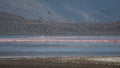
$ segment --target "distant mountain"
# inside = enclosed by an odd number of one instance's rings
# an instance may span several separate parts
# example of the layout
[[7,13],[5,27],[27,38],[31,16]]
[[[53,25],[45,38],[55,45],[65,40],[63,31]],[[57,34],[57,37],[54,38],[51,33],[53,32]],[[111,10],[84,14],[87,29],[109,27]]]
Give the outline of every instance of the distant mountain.
[[69,23],[61,22],[63,23],[57,22],[59,23],[55,22],[51,22],[43,20],[39,19],[41,20],[32,20],[24,18],[24,17],[11,14],[3,12],[0,12],[0,35],[68,35],[66,36],[71,35],[120,35],[120,22],[106,23]]
[[11,13],[17,15],[22,16],[29,19],[39,19],[41,18],[48,21],[67,22],[77,22],[81,23],[88,22],[90,23],[95,22],[101,22],[101,23],[105,22],[120,21],[120,6],[119,8],[120,4],[119,5],[120,1],[120,0],[0,0],[0,11],[3,12]]

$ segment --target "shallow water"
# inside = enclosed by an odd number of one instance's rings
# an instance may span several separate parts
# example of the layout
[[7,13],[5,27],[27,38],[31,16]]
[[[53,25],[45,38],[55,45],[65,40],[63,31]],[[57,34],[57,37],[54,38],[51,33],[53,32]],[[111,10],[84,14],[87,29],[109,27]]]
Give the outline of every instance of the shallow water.
[[[10,42],[12,43],[8,42],[2,42],[4,43],[0,43],[0,57],[7,56],[46,56],[44,57],[49,56],[120,56],[120,43],[79,43],[81,42],[77,43],[63,42]],[[98,37],[97,35],[97,37],[93,36],[95,37],[81,37],[80,39],[120,39],[120,37],[118,36],[111,36],[105,37],[106,36],[101,37],[103,36]],[[39,36],[0,36],[0,38],[39,38]],[[79,37],[77,38],[78,40],[79,38]]]

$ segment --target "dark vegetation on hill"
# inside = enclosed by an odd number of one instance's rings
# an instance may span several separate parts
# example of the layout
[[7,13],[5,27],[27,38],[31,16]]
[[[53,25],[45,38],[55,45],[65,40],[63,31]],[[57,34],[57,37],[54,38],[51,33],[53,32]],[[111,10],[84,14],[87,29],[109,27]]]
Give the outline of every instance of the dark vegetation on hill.
[[58,23],[53,22],[43,21],[42,19],[38,20],[31,20],[25,19],[25,18],[20,16],[14,15],[7,13],[0,12],[0,35],[120,35],[120,22],[106,23],[65,23],[61,22],[63,23],[57,22]]

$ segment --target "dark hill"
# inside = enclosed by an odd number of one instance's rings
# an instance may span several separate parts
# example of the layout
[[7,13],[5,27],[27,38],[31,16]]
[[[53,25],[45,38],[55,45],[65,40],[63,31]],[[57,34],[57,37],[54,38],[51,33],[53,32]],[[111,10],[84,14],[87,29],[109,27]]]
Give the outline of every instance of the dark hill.
[[20,16],[14,15],[7,13],[0,12],[0,35],[120,35],[120,22],[106,23],[59,23],[51,22],[40,20],[31,20],[25,19],[25,18]]

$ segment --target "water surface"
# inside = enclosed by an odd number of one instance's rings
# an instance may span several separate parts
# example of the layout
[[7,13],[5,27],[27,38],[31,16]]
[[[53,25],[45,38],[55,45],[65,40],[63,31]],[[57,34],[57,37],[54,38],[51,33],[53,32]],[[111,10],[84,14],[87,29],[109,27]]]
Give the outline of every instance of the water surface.
[[[7,56],[120,56],[120,43],[88,43],[72,42],[71,43],[65,42],[4,42],[0,43],[0,57]],[[81,37],[76,38],[78,39],[118,39],[119,41],[120,37],[118,36],[106,36],[108,37],[102,36],[83,37],[85,36]],[[0,38],[38,38],[41,36],[0,36]]]

